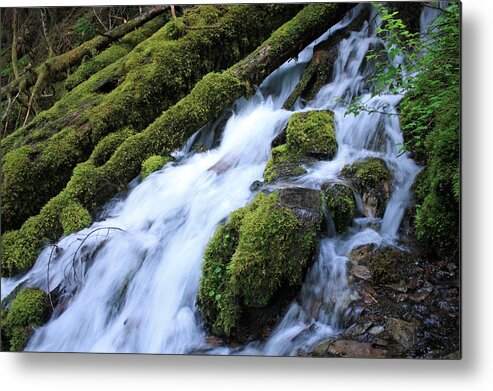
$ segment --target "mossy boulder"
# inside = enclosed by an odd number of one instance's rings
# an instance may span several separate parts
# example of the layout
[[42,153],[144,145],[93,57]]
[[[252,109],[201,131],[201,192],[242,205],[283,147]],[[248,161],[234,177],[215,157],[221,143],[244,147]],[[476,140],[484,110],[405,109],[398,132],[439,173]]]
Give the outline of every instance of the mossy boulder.
[[286,143],[273,148],[271,157],[268,162],[264,174],[264,181],[268,183],[281,179],[303,175],[306,171],[302,166],[315,162],[317,158],[330,159],[334,156],[337,150],[337,144],[334,127],[333,117],[333,113],[325,111],[310,111],[292,114],[286,129]]
[[335,183],[323,187],[324,193],[324,202],[331,217],[334,227],[336,233],[341,234],[345,233],[356,215],[357,207],[353,191],[347,186],[339,183]]
[[27,288],[18,293],[7,312],[1,315],[5,315],[2,321],[2,343],[8,344],[11,351],[19,351],[23,350],[34,328],[43,325],[48,319],[51,313],[51,308],[48,296],[44,291],[36,288]]
[[367,215],[375,217],[382,217],[386,207],[388,199],[390,198],[391,187],[390,183],[391,175],[384,160],[379,158],[369,158],[365,160],[360,161],[344,166],[340,173],[340,176],[350,181],[354,188],[359,192],[366,207],[366,211]]
[[[307,267],[316,251],[317,243],[316,237],[319,224],[319,214],[303,220],[301,214],[296,212],[296,208],[303,208],[303,200],[311,204],[316,198],[317,210],[314,205],[310,210],[317,211],[320,200],[317,191],[301,189],[314,194],[293,196],[296,190],[292,190],[290,194],[281,195],[277,192],[267,195],[260,193],[251,204],[232,213],[228,222],[224,225],[219,227],[208,245],[204,256],[203,273],[199,288],[198,305],[207,325],[215,335],[223,337],[234,336],[244,311],[251,309],[260,309],[268,307],[276,293],[283,287],[295,287],[301,284]],[[294,205],[289,207],[285,205],[286,201]]]
[[321,157],[325,159],[332,159],[337,150],[337,144],[334,127],[334,117],[332,112],[324,111],[309,111],[296,113],[291,116],[287,129],[286,140],[287,138],[287,148],[290,152],[307,156]]
[[142,163],[141,176],[142,179],[144,179],[152,173],[156,171],[161,169],[164,165],[172,160],[170,157],[165,157],[157,155],[153,155],[147,159]]
[[299,155],[290,153],[286,144],[273,148],[271,151],[271,157],[266,166],[264,173],[264,181],[267,183],[271,183],[279,179],[283,179],[302,175],[307,172],[303,167],[303,165],[315,162],[314,158],[300,157]]
[[413,266],[410,254],[394,248],[381,248],[375,251],[374,251],[368,264],[372,277],[372,281],[376,284],[396,284],[411,277],[413,273],[409,271]]

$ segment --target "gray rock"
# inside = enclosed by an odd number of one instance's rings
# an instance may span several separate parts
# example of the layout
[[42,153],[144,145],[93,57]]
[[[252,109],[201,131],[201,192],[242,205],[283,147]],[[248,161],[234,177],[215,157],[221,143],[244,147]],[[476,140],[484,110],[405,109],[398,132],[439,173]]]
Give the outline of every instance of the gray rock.
[[362,324],[360,324],[356,323],[352,325],[345,331],[344,335],[350,337],[355,337],[364,333],[372,326],[372,322],[366,322]]
[[362,280],[366,281],[371,280],[372,276],[370,271],[368,267],[364,266],[365,265],[352,264],[350,270],[350,274],[356,278],[360,280]]
[[372,335],[378,335],[382,333],[385,329],[383,326],[379,325],[371,327],[368,331],[368,333]]
[[397,342],[405,348],[409,349],[413,347],[415,343],[416,331],[416,326],[412,323],[400,319],[392,318],[387,319],[387,330],[392,339]]
[[321,219],[320,207],[321,199],[319,190],[310,189],[293,187],[294,188],[285,188],[280,190],[279,195],[279,200],[280,204],[290,208],[300,220],[310,223],[316,223]]

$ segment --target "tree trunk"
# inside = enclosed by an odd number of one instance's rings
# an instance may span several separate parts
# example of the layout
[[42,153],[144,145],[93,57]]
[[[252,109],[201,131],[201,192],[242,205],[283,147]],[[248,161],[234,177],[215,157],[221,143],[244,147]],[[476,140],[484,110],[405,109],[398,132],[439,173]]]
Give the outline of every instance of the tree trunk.
[[18,80],[20,76],[18,67],[17,50],[17,10],[15,7],[13,10],[12,33],[12,42],[11,55],[12,67],[14,76],[14,80]]

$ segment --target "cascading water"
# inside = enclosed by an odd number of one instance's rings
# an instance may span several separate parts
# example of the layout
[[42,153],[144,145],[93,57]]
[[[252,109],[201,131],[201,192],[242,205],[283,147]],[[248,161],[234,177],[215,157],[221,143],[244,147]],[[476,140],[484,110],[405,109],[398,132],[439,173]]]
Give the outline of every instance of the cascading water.
[[[246,354],[293,355],[326,337],[340,333],[352,295],[346,280],[346,254],[355,247],[369,243],[395,245],[403,213],[410,200],[410,188],[419,169],[406,154],[399,154],[399,145],[403,143],[398,116],[363,112],[358,115],[345,116],[345,109],[339,100],[350,101],[359,95],[370,106],[397,115],[395,107],[402,96],[385,95],[372,98],[368,81],[371,69],[364,59],[370,47],[380,42],[375,34],[375,18],[340,43],[332,82],[321,89],[316,97],[308,103],[296,102],[294,112],[280,108],[299,80],[316,44],[328,38],[334,32],[347,26],[366,6],[356,7],[340,22],[299,54],[298,58],[284,64],[264,81],[254,97],[238,102],[224,129],[220,146],[207,152],[191,153],[191,142],[175,155],[179,161],[167,165],[141,182],[134,180],[126,197],[112,200],[105,210],[104,221],[94,223],[91,227],[61,239],[55,252],[49,246],[41,254],[32,270],[23,276],[2,280],[2,299],[21,283],[47,290],[58,287],[60,303],[48,323],[35,331],[26,349],[32,351],[141,352],[150,353],[188,353],[199,350],[215,354]],[[215,229],[233,211],[247,204],[252,198],[251,183],[261,179],[270,153],[271,144],[295,111],[334,110],[338,150],[334,159],[307,167],[307,174],[292,181],[293,185],[319,189],[322,184],[335,179],[344,165],[370,157],[383,157],[393,175],[392,192],[383,219],[360,218],[347,235],[321,239],[319,258],[309,271],[298,300],[292,303],[285,316],[267,341],[252,343],[240,349],[214,348],[207,344],[207,333],[202,327],[195,305],[204,250]]]

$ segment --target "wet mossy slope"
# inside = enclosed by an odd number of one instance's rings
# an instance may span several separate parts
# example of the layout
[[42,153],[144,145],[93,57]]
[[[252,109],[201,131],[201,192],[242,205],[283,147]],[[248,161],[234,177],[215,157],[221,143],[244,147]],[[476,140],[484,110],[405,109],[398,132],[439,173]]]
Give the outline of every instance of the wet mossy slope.
[[[6,233],[2,239],[3,254],[2,271],[3,275],[13,275],[30,267],[34,262],[41,248],[46,241],[56,241],[64,231],[60,221],[60,217],[64,209],[73,203],[79,203],[93,215],[107,200],[118,192],[126,188],[127,184],[140,173],[142,162],[153,155],[166,156],[181,145],[199,128],[216,117],[233,104],[236,99],[254,92],[252,87],[285,61],[294,56],[303,48],[341,18],[350,6],[345,4],[309,4],[292,19],[281,27],[255,51],[226,72],[208,74],[194,87],[191,93],[166,111],[142,132],[129,137],[119,146],[106,163],[97,166],[92,158],[78,165],[75,169],[69,182],[63,191],[44,205],[39,214],[28,219],[19,230]],[[241,8],[235,8],[239,13]]]
[[[209,72],[224,69],[239,60],[258,46],[274,29],[294,15],[300,7],[295,5],[239,5],[235,6],[202,6],[191,9],[181,22],[191,27],[176,35],[176,21],[170,22],[150,38],[141,43],[124,58],[99,72],[59,101],[52,109],[39,115],[32,123],[11,135],[4,143],[5,152],[17,148],[4,156],[2,191],[3,230],[16,229],[30,216],[36,214],[45,203],[62,189],[69,179],[73,168],[76,164],[86,160],[99,140],[108,134],[128,126],[140,132],[165,110],[185,96],[199,79]],[[215,28],[203,28],[212,24]]]

